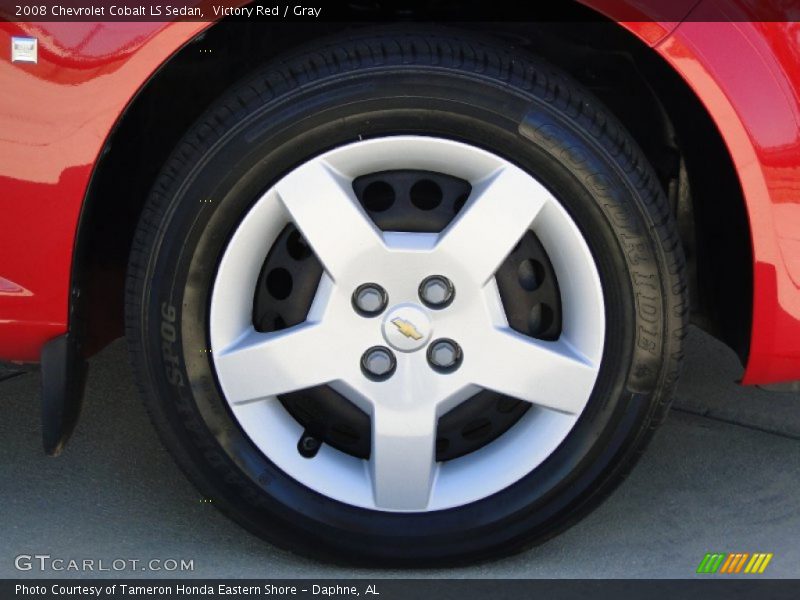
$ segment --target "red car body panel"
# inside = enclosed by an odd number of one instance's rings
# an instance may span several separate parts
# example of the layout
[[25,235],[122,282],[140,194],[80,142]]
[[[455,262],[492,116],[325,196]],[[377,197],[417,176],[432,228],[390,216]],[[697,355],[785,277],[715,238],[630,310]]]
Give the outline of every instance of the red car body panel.
[[[116,121],[154,71],[179,48],[209,24],[200,22],[164,23],[0,23],[0,255],[0,359],[35,363],[45,342],[67,331],[72,254],[81,210],[95,165]],[[800,380],[800,97],[800,24],[777,21],[699,22],[710,1],[706,0],[695,7],[689,20],[640,20],[620,23],[659,53],[682,76],[708,110],[723,137],[738,172],[749,215],[754,263],[754,310],[749,358],[743,381],[748,384]],[[10,36],[23,34],[40,38],[40,57],[38,65],[10,64]],[[593,0],[586,2],[614,19],[616,7],[628,3]],[[686,13],[695,3],[685,0]]]
[[[199,22],[161,23],[3,23],[0,28],[0,194],[2,211],[0,218],[0,359],[28,362],[38,361],[42,344],[67,330],[72,255],[80,213],[94,167],[104,144],[120,115],[139,89],[167,58],[208,24]],[[10,38],[14,35],[29,35],[40,39],[39,64],[10,63]]]
[[800,24],[793,22],[705,22],[692,20],[684,23],[656,49],[687,81],[713,117],[732,157],[744,194],[750,224],[753,259],[754,296],[750,352],[743,380],[746,385],[800,379]]

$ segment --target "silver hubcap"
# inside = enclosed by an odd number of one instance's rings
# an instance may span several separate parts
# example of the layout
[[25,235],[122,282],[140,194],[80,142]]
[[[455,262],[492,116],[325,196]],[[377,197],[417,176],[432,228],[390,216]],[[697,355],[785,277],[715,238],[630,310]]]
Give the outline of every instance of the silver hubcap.
[[[390,511],[431,511],[467,504],[500,491],[534,470],[565,438],[585,408],[598,374],[604,342],[605,326],[602,288],[592,256],[576,225],[554,197],[530,175],[501,158],[472,146],[439,138],[400,136],[360,142],[334,149],[294,169],[261,197],[243,220],[225,250],[212,291],[210,326],[213,359],[221,389],[236,419],[256,446],[274,463],[299,482],[331,498],[360,507]],[[351,182],[359,176],[393,169],[421,169],[468,180],[474,189],[462,211],[441,234],[381,232],[355,200]],[[290,221],[296,225],[326,270],[305,323],[280,331],[260,334],[252,324],[253,297],[261,266],[272,242]],[[524,337],[509,327],[493,274],[529,228],[535,232],[550,257],[559,282],[563,310],[561,338],[551,342]],[[366,461],[323,445],[311,460],[296,449],[303,430],[276,398],[280,394],[328,384],[368,414],[372,425],[371,456]],[[442,463],[434,460],[438,418],[483,388],[528,402],[534,406],[508,432],[476,452]],[[380,285],[390,301],[383,315],[371,319],[355,310],[354,292],[367,281]],[[361,365],[367,349],[389,346],[397,362],[390,377],[367,377]],[[422,283],[433,274],[442,274],[456,291],[448,306],[424,306]],[[446,347],[430,348],[444,340],[454,341],[460,352],[457,369],[434,369],[432,360],[448,360]],[[445,291],[434,285],[429,291],[434,301]],[[374,297],[363,298],[372,307]]]

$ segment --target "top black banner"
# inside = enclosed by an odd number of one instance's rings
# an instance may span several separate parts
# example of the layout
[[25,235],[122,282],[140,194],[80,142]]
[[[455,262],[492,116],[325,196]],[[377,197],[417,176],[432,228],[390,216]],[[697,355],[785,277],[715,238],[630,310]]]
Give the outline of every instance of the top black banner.
[[607,20],[639,22],[721,21],[757,21],[790,22],[800,21],[800,0],[562,0],[523,2],[491,2],[440,0],[356,0],[334,4],[310,1],[301,3],[260,0],[249,2],[245,0],[174,0],[158,1],[136,0],[0,0],[0,20],[23,22],[141,22],[197,21],[212,22],[225,18],[235,20],[270,22],[281,21],[304,22],[468,22],[472,21],[511,22],[531,21],[548,22],[585,22]]

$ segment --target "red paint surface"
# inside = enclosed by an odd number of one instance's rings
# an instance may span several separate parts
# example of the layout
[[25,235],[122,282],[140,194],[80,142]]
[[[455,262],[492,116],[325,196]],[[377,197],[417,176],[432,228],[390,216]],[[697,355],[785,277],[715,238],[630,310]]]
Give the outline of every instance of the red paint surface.
[[[187,21],[183,23],[76,23],[0,24],[0,288],[0,360],[37,361],[42,343],[66,331],[72,249],[79,214],[93,167],[108,134],[131,98],[157,67],[207,24]],[[736,166],[745,195],[752,232],[755,286],[751,353],[743,382],[756,383],[800,379],[800,98],[800,24],[789,22],[697,22],[713,0],[705,0],[689,20],[632,21],[621,24],[655,48],[695,90],[718,126]],[[10,35],[31,34],[40,39],[39,65],[10,64],[9,57]],[[590,0],[587,4],[599,6],[604,0]],[[745,0],[741,10],[753,10]]]
[[749,358],[743,380],[746,385],[800,379],[800,24],[793,22],[701,22],[701,12],[685,22],[658,46],[657,50],[689,83],[715,120],[734,162],[744,194],[750,223],[754,261],[754,310]]
[[662,40],[675,29],[697,4],[698,0],[619,0],[578,0],[583,4],[593,9],[611,20],[619,22],[647,44],[653,46]]
[[[72,252],[78,218],[91,173],[105,140],[130,99],[159,65],[207,23],[188,22],[171,24],[157,23],[70,23],[0,24],[0,227],[0,277],[5,283],[0,289],[0,360],[37,361],[44,342],[66,331]],[[39,38],[39,64],[10,63],[10,36],[29,35]],[[27,293],[3,293],[3,289],[24,289]]]

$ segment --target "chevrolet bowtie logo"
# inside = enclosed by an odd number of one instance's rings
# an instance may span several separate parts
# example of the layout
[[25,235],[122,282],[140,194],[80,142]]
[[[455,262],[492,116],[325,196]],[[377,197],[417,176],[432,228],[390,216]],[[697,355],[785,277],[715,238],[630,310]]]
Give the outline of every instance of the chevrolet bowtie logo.
[[401,334],[416,341],[422,339],[423,335],[418,330],[412,323],[399,317],[390,320],[397,328]]

